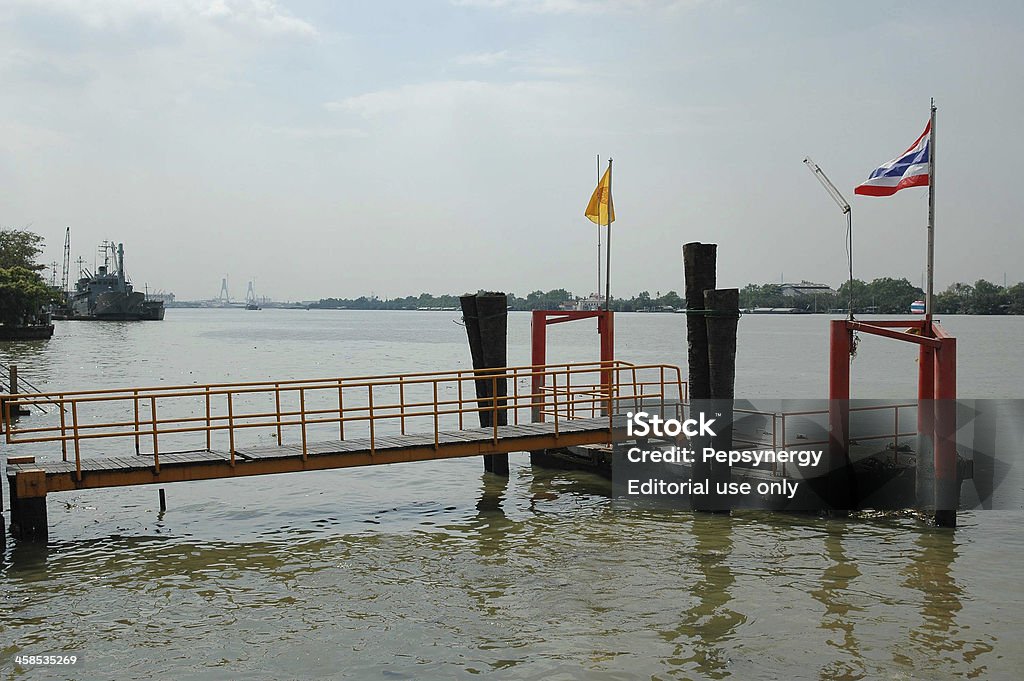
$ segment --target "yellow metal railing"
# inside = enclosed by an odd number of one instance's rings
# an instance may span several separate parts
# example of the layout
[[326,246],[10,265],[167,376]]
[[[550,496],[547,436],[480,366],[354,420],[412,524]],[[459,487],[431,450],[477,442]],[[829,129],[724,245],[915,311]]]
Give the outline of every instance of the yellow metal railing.
[[498,441],[500,421],[513,425],[535,421],[552,421],[556,438],[564,421],[583,418],[607,418],[610,431],[613,417],[622,407],[635,409],[641,404],[660,404],[663,410],[686,402],[687,386],[678,367],[669,365],[638,365],[615,361],[474,370],[264,382],[228,383],[22,394],[6,397],[6,405],[57,404],[60,419],[39,425],[12,420],[9,407],[3,414],[7,444],[59,442],[64,462],[72,455],[80,480],[83,445],[100,439],[131,438],[136,453],[142,453],[144,443],[151,443],[154,469],[159,473],[161,442],[181,443],[183,437],[198,435],[205,450],[212,450],[216,436],[226,434],[230,464],[234,466],[238,437],[254,430],[270,430],[278,445],[283,445],[286,429],[297,429],[303,461],[308,457],[312,429],[321,435],[324,425],[336,426],[336,439],[367,436],[371,455],[383,437],[380,430],[394,430],[396,435],[432,433],[434,447],[438,449],[443,432],[477,427],[479,423],[467,423],[467,416],[488,414],[493,442]]

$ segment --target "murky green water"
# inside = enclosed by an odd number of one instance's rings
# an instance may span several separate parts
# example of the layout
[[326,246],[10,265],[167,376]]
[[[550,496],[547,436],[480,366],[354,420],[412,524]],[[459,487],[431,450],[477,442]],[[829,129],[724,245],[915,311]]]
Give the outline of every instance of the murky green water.
[[[159,513],[155,487],[54,494],[49,501],[51,544],[44,547],[7,542],[0,569],[0,678],[22,678],[13,665],[14,654],[76,651],[85,655],[83,666],[58,671],[35,669],[23,678],[199,679],[464,678],[486,673],[516,679],[873,679],[1018,678],[1024,659],[1018,640],[1024,620],[1021,513],[963,513],[957,532],[929,528],[908,517],[843,521],[776,515],[696,516],[686,513],[611,510],[608,483],[585,474],[531,469],[524,455],[514,455],[508,481],[484,474],[477,459],[166,486],[169,510]],[[42,388],[229,381],[447,369],[469,365],[464,332],[453,313],[375,313],[312,311],[169,310],[165,322],[148,324],[61,323],[51,343],[1,346],[2,361],[18,363],[24,376]],[[826,331],[823,318],[744,317],[741,324],[739,397],[821,397],[825,392]],[[963,397],[1022,397],[1024,366],[1015,355],[1024,319],[950,318],[945,326],[960,338],[960,392]],[[623,360],[684,362],[683,315],[619,315],[617,353]],[[869,339],[854,365],[855,396],[912,397],[916,378],[913,352]],[[591,325],[554,327],[551,361],[597,358],[596,334]],[[529,317],[514,313],[510,319],[510,362],[528,363]]]

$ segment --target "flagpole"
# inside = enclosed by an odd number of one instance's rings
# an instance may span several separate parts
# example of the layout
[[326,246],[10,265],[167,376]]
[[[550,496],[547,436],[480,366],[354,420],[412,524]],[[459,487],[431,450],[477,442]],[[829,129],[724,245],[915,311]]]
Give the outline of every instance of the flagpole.
[[[601,277],[601,239],[600,224],[598,219],[597,230],[597,284],[596,295],[600,295],[601,286],[602,282]],[[600,162],[600,156],[598,153],[597,158],[597,180],[599,185],[601,179]]]
[[935,145],[936,133],[936,108],[932,97],[930,107],[930,128],[928,185],[929,189],[928,220],[927,249],[927,280],[925,325],[928,336],[932,336],[933,297],[934,287],[934,219],[935,197],[935,161],[936,149]]
[[606,219],[608,230],[606,260],[606,275],[605,279],[606,291],[606,311],[610,310],[610,270],[611,226],[611,215],[613,207],[612,196],[612,159],[609,157],[608,166],[608,205],[606,213]]

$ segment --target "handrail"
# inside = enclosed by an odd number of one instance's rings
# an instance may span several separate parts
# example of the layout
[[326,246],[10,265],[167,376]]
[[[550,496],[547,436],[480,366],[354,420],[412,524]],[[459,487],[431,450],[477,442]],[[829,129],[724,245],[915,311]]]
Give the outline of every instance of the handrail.
[[[818,409],[787,412],[773,412],[751,409],[736,408],[733,413],[767,417],[771,419],[771,447],[776,450],[785,450],[795,446],[804,447],[829,444],[829,439],[812,441],[803,439],[791,440],[786,436],[787,420],[794,417],[825,416],[829,415],[828,409]],[[899,439],[917,436],[917,430],[901,431],[899,426],[900,422],[900,410],[919,407],[917,403],[899,403],[895,404],[873,405],[847,408],[850,413],[893,410],[893,428],[891,432],[860,435],[853,439],[860,441],[892,439],[894,462],[899,452]],[[760,445],[767,444],[762,440],[750,440],[733,436],[735,441],[749,445]],[[772,463],[772,472],[777,473],[779,464]],[[786,476],[786,464],[782,463],[781,474]]]
[[[155,472],[159,472],[161,452],[168,452],[167,438],[178,440],[192,434],[203,434],[198,449],[212,450],[215,437],[227,433],[229,461],[234,467],[241,434],[256,429],[270,429],[281,446],[287,429],[298,428],[303,461],[308,457],[310,440],[318,426],[337,423],[340,439],[367,432],[371,455],[378,447],[385,423],[394,423],[396,433],[407,434],[416,425],[421,432],[432,432],[436,448],[448,420],[458,418],[458,430],[464,429],[466,415],[487,413],[490,417],[489,439],[498,442],[502,414],[512,425],[531,420],[530,415],[554,421],[555,438],[563,431],[566,420],[607,417],[609,433],[615,411],[623,404],[658,402],[662,405],[684,403],[688,388],[678,367],[663,364],[641,365],[618,361],[608,361],[366,376],[173,386],[117,388],[15,396],[19,402],[51,401],[70,408],[71,419],[23,426],[4,417],[8,444],[60,442],[67,461],[67,442],[73,442],[77,476],[81,476],[82,445],[97,440],[129,438],[137,454],[144,437],[151,446]],[[480,392],[465,388],[466,381],[491,390]]]

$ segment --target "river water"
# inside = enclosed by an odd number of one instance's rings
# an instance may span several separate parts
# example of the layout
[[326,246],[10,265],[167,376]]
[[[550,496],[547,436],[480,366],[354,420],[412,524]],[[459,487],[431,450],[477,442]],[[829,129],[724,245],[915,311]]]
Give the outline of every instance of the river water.
[[[167,485],[168,511],[160,514],[155,487],[52,494],[49,499],[50,545],[7,543],[0,562],[0,678],[22,678],[13,656],[73,651],[85,657],[80,666],[58,670],[35,668],[23,678],[140,679],[452,679],[488,674],[514,679],[1016,679],[1024,665],[1020,636],[1024,620],[1021,512],[963,512],[956,532],[928,527],[909,517],[839,520],[759,513],[707,517],[684,512],[612,509],[609,484],[589,474],[535,469],[523,454],[512,455],[508,481],[484,473],[479,459]],[[19,364],[22,376],[43,390],[340,376],[469,368],[465,331],[456,312],[263,311],[170,309],[163,323],[60,322],[49,343],[0,344],[0,361]],[[736,393],[743,398],[820,398],[826,395],[827,326],[825,316],[748,316],[741,318]],[[960,396],[1024,398],[1024,362],[1017,356],[1024,318],[949,317],[943,323],[958,339]],[[914,398],[916,391],[915,352],[894,342],[866,339],[854,363],[854,397]],[[685,364],[684,315],[622,314],[616,320],[617,357],[636,362]],[[549,361],[597,360],[597,335],[592,321],[551,327]],[[509,314],[509,364],[529,364],[529,314]]]

